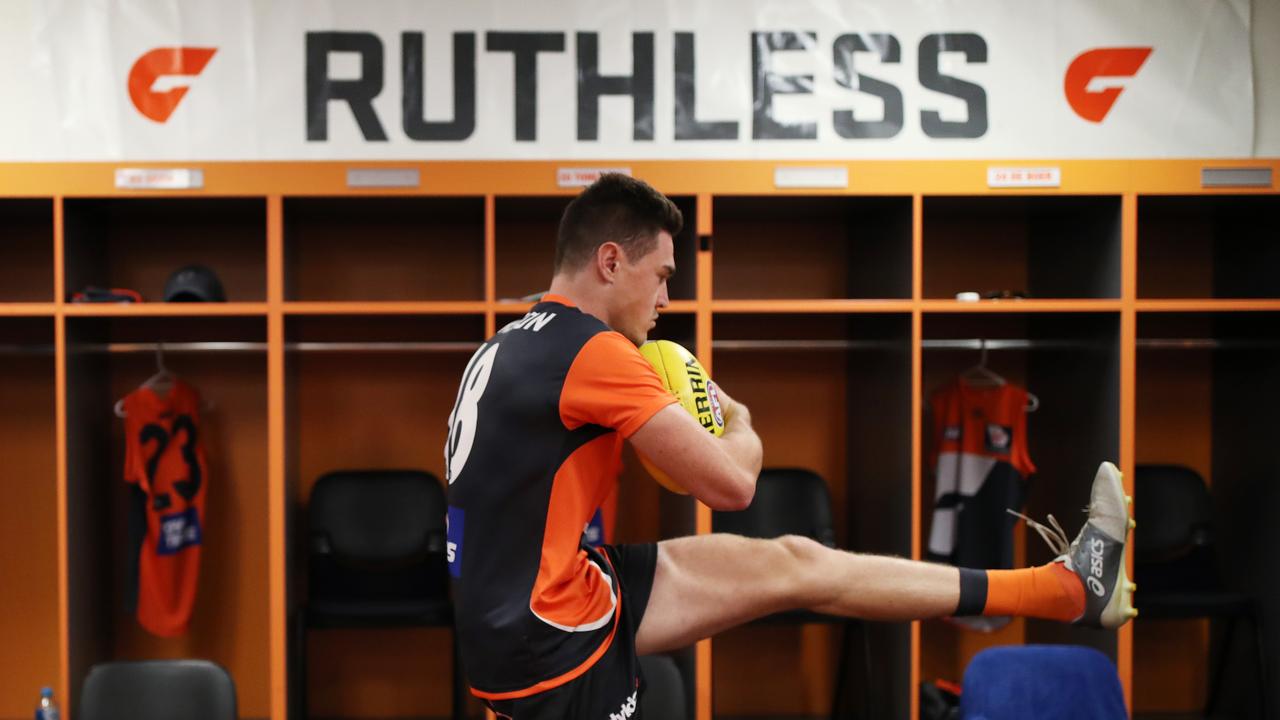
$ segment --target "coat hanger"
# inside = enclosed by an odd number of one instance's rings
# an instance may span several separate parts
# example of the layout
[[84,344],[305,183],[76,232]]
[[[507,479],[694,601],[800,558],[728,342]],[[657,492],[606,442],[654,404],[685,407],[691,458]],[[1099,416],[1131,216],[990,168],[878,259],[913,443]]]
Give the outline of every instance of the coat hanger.
[[[177,379],[168,369],[165,364],[164,357],[163,342],[156,342],[156,360],[157,372],[142,382],[137,388],[148,388],[162,398],[172,391]],[[123,406],[124,398],[120,398],[114,405],[114,414],[120,418],[125,418],[127,414]]]
[[979,362],[960,373],[960,379],[972,386],[982,386],[999,387],[1007,384],[1007,380],[987,367],[988,349],[985,339],[980,339],[980,357]]
[[156,342],[156,360],[157,372],[143,382],[140,386],[152,390],[162,397],[172,390],[176,379],[166,366],[164,360],[163,342]]
[[[974,387],[1000,387],[1007,384],[1007,380],[987,367],[988,347],[985,339],[980,339],[980,358],[978,364],[961,372],[959,376],[962,382]],[[1040,401],[1038,397],[1028,391],[1026,413],[1035,412],[1040,406]]]

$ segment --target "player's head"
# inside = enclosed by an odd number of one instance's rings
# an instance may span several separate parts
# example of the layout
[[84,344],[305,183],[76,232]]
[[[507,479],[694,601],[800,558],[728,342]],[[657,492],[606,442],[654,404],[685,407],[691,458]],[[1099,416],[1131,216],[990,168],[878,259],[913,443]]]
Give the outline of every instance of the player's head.
[[657,308],[668,305],[667,280],[674,271],[673,237],[679,234],[683,224],[682,214],[675,204],[643,181],[619,174],[605,174],[570,203],[561,218],[557,240],[554,270],[556,275],[581,279],[598,289],[607,307],[609,325],[638,345],[644,342],[657,317]]

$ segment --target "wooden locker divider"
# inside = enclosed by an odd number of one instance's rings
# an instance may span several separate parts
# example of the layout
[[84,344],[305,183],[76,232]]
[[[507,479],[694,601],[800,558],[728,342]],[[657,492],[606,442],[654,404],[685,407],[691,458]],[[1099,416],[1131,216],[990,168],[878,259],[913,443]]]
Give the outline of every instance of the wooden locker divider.
[[496,204],[495,196],[487,193],[485,197],[484,276],[484,300],[486,304],[485,321],[485,337],[491,337],[497,330],[495,313],[493,306],[496,300],[495,260]]
[[285,334],[284,321],[285,290],[284,199],[279,193],[268,196],[267,215],[267,360],[269,457],[268,462],[268,508],[270,535],[268,546],[270,571],[269,586],[271,615],[269,626],[270,678],[270,718],[281,720],[288,717],[289,643],[289,612],[292,606],[289,578],[291,525],[288,502],[290,496],[289,475],[287,471],[286,440]]
[[[263,569],[249,562],[250,583],[264,572],[266,598],[232,602],[255,619],[225,625],[233,641],[261,647],[264,663],[234,659],[246,715],[287,720],[289,611],[293,606],[295,516],[306,455],[289,450],[301,433],[327,432],[297,416],[298,364],[287,343],[383,327],[388,338],[445,333],[465,325],[468,341],[483,339],[530,303],[500,301],[506,292],[540,284],[557,212],[575,191],[557,187],[555,161],[362,162],[361,167],[413,167],[422,177],[420,189],[348,189],[345,162],[204,162],[205,189],[190,191],[124,191],[114,188],[112,163],[12,163],[0,165],[0,330],[49,322],[56,516],[58,675],[52,682],[72,717],[82,674],[94,660],[154,652],[156,647],[122,632],[102,609],[113,604],[104,520],[85,506],[89,491],[109,498],[115,482],[96,488],[94,460],[111,459],[112,427],[90,416],[145,363],[77,352],[106,341],[166,339],[182,325],[189,339],[230,338],[260,343],[266,353],[226,365],[196,356],[211,383],[250,403],[244,421],[265,426],[265,440],[237,440],[236,453],[266,468],[266,488],[252,489],[250,527],[267,552]],[[1263,490],[1233,478],[1270,471],[1269,461],[1248,443],[1250,424],[1269,427],[1246,402],[1248,391],[1227,369],[1256,379],[1263,398],[1276,391],[1265,379],[1277,353],[1241,354],[1235,346],[1280,342],[1266,325],[1280,315],[1276,188],[1203,188],[1199,171],[1208,166],[1280,167],[1280,160],[1062,160],[1060,189],[988,189],[985,161],[848,161],[849,186],[841,190],[778,190],[770,161],[636,161],[628,165],[695,215],[679,260],[681,285],[659,328],[693,345],[709,371],[735,376],[734,362],[711,350],[714,342],[757,318],[757,336],[778,335],[794,318],[860,319],[862,331],[886,322],[901,341],[902,384],[910,383],[910,457],[899,472],[908,501],[895,521],[912,530],[901,551],[920,558],[929,504],[922,407],[930,374],[946,365],[924,342],[966,330],[1100,343],[1106,350],[1088,362],[1108,379],[1081,407],[1087,416],[1113,406],[1091,444],[1113,448],[1131,488],[1134,465],[1158,459],[1178,432],[1208,433],[1205,448],[1215,488],[1244,503]],[[89,282],[136,284],[154,299],[166,275],[188,253],[196,261],[218,260],[231,302],[221,305],[75,306],[67,296]],[[1162,688],[1148,671],[1150,637],[1133,625],[1086,641],[1104,644],[1116,660],[1127,699],[1137,710]],[[677,530],[710,531],[710,511],[631,488],[641,510],[627,525],[638,536]],[[931,625],[913,622],[898,642],[910,661],[892,701],[914,717],[923,667],[947,665]],[[391,232],[366,238],[375,265],[399,279],[383,284],[346,271],[360,262],[359,237],[348,243],[327,228],[329,213],[356,230],[381,208],[394,206]],[[691,698],[698,720],[714,718],[713,645],[708,639],[691,651]],[[1189,431],[1160,423],[1151,401],[1161,384],[1197,399]],[[776,257],[771,236],[802,250],[803,266],[771,288],[755,266]],[[1186,363],[1162,360],[1144,345],[1164,332],[1186,332],[1196,341]],[[1023,301],[959,303],[949,295],[957,289],[992,290],[1035,290]],[[1043,377],[1072,352],[1045,351],[1050,360],[1025,357],[1025,372]],[[512,231],[509,207],[532,206],[535,230]],[[396,258],[418,267],[438,261],[446,276],[432,286]],[[803,209],[813,233],[788,237],[786,216]],[[456,377],[417,377],[424,394],[444,394]],[[973,246],[1000,253],[1000,263],[974,262]],[[856,233],[842,228],[844,207],[859,208]],[[313,383],[328,372],[312,361],[300,382]],[[1056,639],[1056,632],[1031,623],[1025,637]],[[1267,588],[1276,582],[1263,567],[1254,573]],[[751,219],[773,207],[780,219]],[[510,263],[533,257],[528,273]],[[194,641],[199,651],[215,650],[208,639]],[[349,284],[326,284],[326,274]]]
[[[1122,306],[1120,322],[1120,348],[1119,467],[1124,476],[1126,491],[1132,496],[1134,492],[1134,453],[1136,413],[1136,380],[1135,373],[1136,351],[1136,316],[1133,305],[1137,288],[1137,199],[1133,193],[1124,193],[1121,204],[1121,230],[1120,234],[1121,252],[1120,281]],[[1132,687],[1133,659],[1133,624],[1129,623],[1119,630],[1116,659],[1127,708],[1134,709]],[[1134,554],[1127,555],[1127,572],[1132,579],[1134,575]]]
[[[912,208],[912,297],[913,302],[911,336],[912,349],[911,368],[912,394],[911,398],[912,426],[911,461],[912,525],[911,558],[920,561],[923,557],[921,537],[923,497],[922,493],[923,463],[923,442],[922,437],[924,396],[923,391],[923,316],[918,306],[923,296],[923,194],[913,193]],[[918,688],[923,679],[920,672],[921,636],[921,621],[913,621],[910,625],[910,652],[912,658],[910,684],[911,688]],[[919,717],[919,694],[913,691],[910,695],[910,719]]]
[[[67,509],[67,392],[66,381],[67,367],[65,319],[61,314],[55,314],[55,419],[57,482],[56,486],[58,527],[57,547],[58,551],[59,664],[60,675],[54,688],[66,702],[68,715],[74,710],[71,704],[70,612],[69,581],[70,568],[68,548],[69,521]],[[54,304],[55,310],[65,297],[64,262],[64,198],[58,195],[54,199],[54,283],[55,293]]]
[[[697,314],[697,341],[695,351],[708,373],[714,377],[714,361],[712,349],[713,327],[712,313],[714,229],[713,209],[715,200],[711,194],[703,192],[697,195],[697,232],[699,247],[696,258]],[[713,640],[709,638],[697,642],[695,648],[694,716],[700,720],[710,718],[713,710],[712,681]],[[699,501],[696,505],[695,528],[698,534],[710,533],[711,528],[711,510]]]
[[[916,561],[923,559],[922,540],[921,536],[923,499],[922,488],[923,464],[922,460],[923,446],[921,429],[923,421],[922,407],[924,400],[922,388],[923,369],[923,313],[916,309],[912,314],[912,359],[911,364],[912,386],[912,442],[911,446],[912,480],[911,484],[912,502],[912,532],[911,558]],[[910,652],[912,657],[910,687],[918,688],[923,679],[920,669],[922,622],[918,620],[910,622]],[[909,700],[911,719],[919,717],[919,692],[911,692]],[[920,205],[917,197],[916,207],[918,212]],[[917,283],[915,287],[918,293],[921,286]],[[920,256],[916,253],[917,263]]]

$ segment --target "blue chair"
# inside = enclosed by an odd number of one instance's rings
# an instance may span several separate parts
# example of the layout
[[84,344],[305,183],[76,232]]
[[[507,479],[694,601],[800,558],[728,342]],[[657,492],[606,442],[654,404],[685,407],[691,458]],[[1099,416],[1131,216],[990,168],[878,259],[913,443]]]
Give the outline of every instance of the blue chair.
[[1044,645],[1023,645],[991,648],[977,653],[965,671],[960,710],[961,720],[1023,720],[1028,717],[1043,720],[1077,720],[1084,717],[1093,720],[1127,720],[1128,716],[1116,667],[1107,656],[1092,648],[1076,646]]

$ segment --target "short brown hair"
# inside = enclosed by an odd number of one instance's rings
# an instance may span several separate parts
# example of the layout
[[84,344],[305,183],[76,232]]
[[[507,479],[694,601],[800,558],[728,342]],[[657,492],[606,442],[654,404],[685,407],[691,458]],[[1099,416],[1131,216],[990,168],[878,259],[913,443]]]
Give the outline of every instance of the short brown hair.
[[577,270],[585,265],[602,243],[611,241],[619,244],[630,260],[639,259],[654,249],[659,231],[665,230],[674,238],[683,228],[683,214],[673,202],[642,180],[616,173],[608,173],[603,175],[574,199],[565,209],[559,225],[553,271],[558,274],[563,270]]

